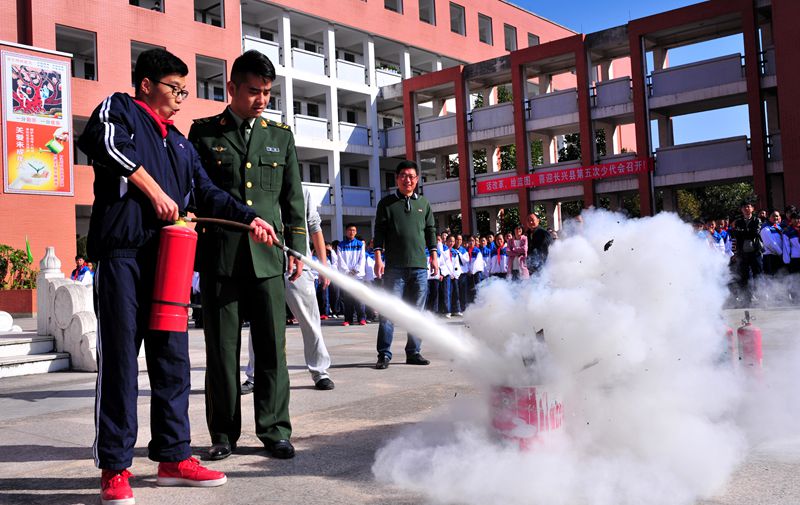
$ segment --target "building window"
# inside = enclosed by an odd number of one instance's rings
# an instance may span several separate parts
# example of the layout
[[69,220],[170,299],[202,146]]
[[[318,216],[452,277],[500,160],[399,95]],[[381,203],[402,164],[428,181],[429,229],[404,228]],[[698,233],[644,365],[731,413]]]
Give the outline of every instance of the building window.
[[304,42],[304,48],[305,50],[310,52],[315,53],[317,52],[317,47],[315,43],[309,42]]
[[344,113],[345,118],[345,122],[355,124],[357,124],[357,115],[356,111],[352,110],[345,110]]
[[66,26],[56,25],[56,50],[74,54],[71,63],[71,67],[72,77],[90,80],[97,80],[97,60],[96,33]]
[[528,33],[528,47],[535,46],[540,44],[540,40],[539,36],[531,33]]
[[299,46],[298,40],[294,39],[291,39],[290,44],[291,48],[298,48]]
[[194,0],[194,20],[200,22],[219,27],[224,27],[224,0]]
[[482,14],[478,14],[479,28],[479,39],[480,41],[493,46],[492,18]]
[[293,113],[296,115],[302,114],[302,105],[300,101],[293,101]]
[[517,50],[517,32],[515,27],[504,23],[504,27],[505,49],[508,51],[513,51]]
[[436,25],[435,10],[435,0],[419,0],[419,16],[420,20],[424,22],[432,25]]
[[357,168],[350,168],[349,171],[349,178],[350,186],[359,186],[359,169]]
[[354,63],[356,62],[356,58],[355,54],[347,52],[343,52],[343,60],[349,62]]
[[317,164],[309,164],[309,177],[311,183],[322,183],[322,176],[321,165]]
[[223,60],[200,55],[196,55],[197,97],[199,98],[223,102],[227,100],[225,87],[226,77],[226,62]]
[[260,28],[260,32],[259,36],[262,40],[273,41],[274,41],[274,33],[263,28]]
[[319,108],[318,104],[310,102],[307,105],[307,115],[313,117],[319,117]]
[[393,119],[389,117],[383,117],[382,120],[382,124],[384,129],[387,129],[393,127],[394,125]]
[[396,187],[395,176],[393,172],[384,172],[384,181],[385,189],[390,189],[388,188]]
[[135,88],[137,83],[135,82],[134,75],[135,65],[138,58],[140,54],[148,50],[155,49],[165,49],[165,47],[136,41],[131,41],[131,82],[133,87]]
[[384,0],[385,9],[393,11],[402,14],[403,12],[402,0]]
[[450,10],[451,32],[457,33],[466,37],[465,11],[464,7],[455,3],[451,2],[450,5]]
[[164,0],[129,0],[129,4],[135,6],[147,9],[158,12],[164,12]]

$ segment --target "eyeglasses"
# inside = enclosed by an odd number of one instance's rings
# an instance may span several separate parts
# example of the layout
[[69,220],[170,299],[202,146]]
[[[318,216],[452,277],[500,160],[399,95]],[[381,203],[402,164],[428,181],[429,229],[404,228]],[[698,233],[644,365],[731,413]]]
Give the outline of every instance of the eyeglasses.
[[171,89],[171,93],[174,97],[179,98],[182,100],[188,99],[189,94],[188,90],[182,89],[176,85],[166,83],[162,81],[157,81],[157,82],[166,86]]
[[398,179],[415,180],[419,177],[417,175],[405,174],[399,174],[396,176]]

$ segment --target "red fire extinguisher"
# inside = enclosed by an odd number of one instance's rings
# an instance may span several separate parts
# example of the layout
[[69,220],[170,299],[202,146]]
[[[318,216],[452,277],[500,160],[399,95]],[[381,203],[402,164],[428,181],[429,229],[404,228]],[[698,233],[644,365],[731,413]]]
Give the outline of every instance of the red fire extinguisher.
[[738,328],[737,332],[739,352],[739,358],[743,367],[748,371],[758,375],[761,371],[763,357],[762,346],[762,333],[760,329],[751,323],[752,320],[750,316],[749,311],[745,311],[745,317],[742,321],[743,325]]
[[186,225],[186,221],[180,220],[173,225],[162,228],[160,236],[160,240],[153,293],[150,320],[150,330],[184,332],[188,330],[188,309],[190,305],[190,296],[197,239],[197,233]]

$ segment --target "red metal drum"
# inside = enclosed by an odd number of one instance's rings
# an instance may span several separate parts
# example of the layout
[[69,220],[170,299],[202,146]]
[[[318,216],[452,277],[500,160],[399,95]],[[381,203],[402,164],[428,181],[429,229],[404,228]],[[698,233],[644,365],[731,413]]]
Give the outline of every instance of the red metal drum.
[[180,220],[177,224],[165,227],[161,231],[150,318],[150,330],[184,332],[188,330],[188,322],[191,287],[197,238],[197,233]]
[[541,441],[545,433],[562,430],[564,413],[562,404],[558,398],[541,386],[517,387],[496,386],[492,388],[490,398],[491,404],[492,426],[502,439],[516,442],[522,450],[529,449]]

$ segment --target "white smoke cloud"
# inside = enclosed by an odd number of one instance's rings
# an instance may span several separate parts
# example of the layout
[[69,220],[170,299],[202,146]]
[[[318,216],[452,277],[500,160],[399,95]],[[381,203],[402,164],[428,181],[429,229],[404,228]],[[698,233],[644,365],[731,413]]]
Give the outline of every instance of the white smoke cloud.
[[[737,420],[746,393],[741,376],[720,362],[725,347],[724,326],[720,313],[726,297],[727,261],[694,235],[690,227],[670,213],[633,221],[601,210],[584,213],[585,226],[553,245],[543,276],[526,283],[489,282],[480,289],[478,302],[464,315],[469,332],[492,350],[493,357],[481,356],[481,362],[460,362],[459,367],[480,384],[485,394],[471,403],[459,403],[451,415],[412,427],[377,452],[373,472],[378,479],[421,492],[435,503],[486,504],[686,505],[720,491],[747,451],[747,432]],[[501,443],[490,428],[487,385],[538,385],[564,401],[565,426],[528,451],[522,451],[513,443]],[[536,344],[535,332],[544,329],[545,345]]]

